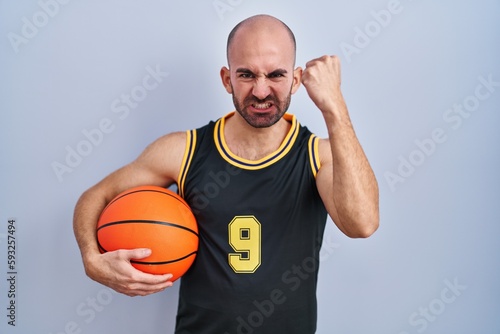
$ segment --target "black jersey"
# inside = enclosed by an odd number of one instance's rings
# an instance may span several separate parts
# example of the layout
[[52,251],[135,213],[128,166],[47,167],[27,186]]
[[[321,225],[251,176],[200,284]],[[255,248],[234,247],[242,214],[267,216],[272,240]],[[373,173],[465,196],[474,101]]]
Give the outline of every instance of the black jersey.
[[179,178],[179,192],[191,206],[198,223],[200,240],[198,253],[194,263],[181,280],[176,330],[177,334],[235,334],[264,333],[269,334],[288,333],[307,334],[315,332],[317,313],[316,290],[320,251],[327,213],[317,190],[315,177],[319,169],[318,138],[305,127],[301,126],[293,115],[285,114],[285,119],[292,125],[279,149],[263,159],[252,161],[239,158],[229,150],[224,138],[225,120],[233,114],[228,115],[201,128],[187,132],[188,142]]

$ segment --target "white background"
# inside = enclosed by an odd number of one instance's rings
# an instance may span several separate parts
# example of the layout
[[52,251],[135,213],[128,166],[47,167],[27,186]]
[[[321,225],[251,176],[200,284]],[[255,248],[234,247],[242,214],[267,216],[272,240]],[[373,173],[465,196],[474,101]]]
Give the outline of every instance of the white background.
[[[1,1],[0,6],[0,277],[0,333],[146,333],[172,333],[176,314],[178,285],[162,293],[142,298],[123,297],[86,278],[72,230],[73,207],[83,191],[111,172],[132,160],[153,140],[165,133],[198,127],[233,110],[232,101],[220,83],[219,68],[226,64],[225,47],[227,35],[234,25],[248,16],[261,13],[273,14],[288,24],[296,34],[298,45],[297,66],[324,54],[338,54],[342,61],[343,89],[355,128],[377,176],[381,195],[381,227],[372,238],[356,241],[343,236],[330,221],[325,234],[318,290],[319,308],[318,333],[365,334],[463,333],[500,334],[500,211],[499,207],[500,127],[500,1],[432,1],[428,0],[298,1],[229,0],[187,1]],[[7,226],[9,218],[16,218],[17,264],[16,327],[8,326]],[[322,118],[302,87],[292,100],[290,111],[319,136],[327,135]],[[149,69],[162,72],[155,88],[148,91],[140,87]],[[104,123],[108,133],[95,137],[92,146],[86,136]],[[126,116],[122,95],[139,97]],[[78,159],[67,152],[83,152]]]

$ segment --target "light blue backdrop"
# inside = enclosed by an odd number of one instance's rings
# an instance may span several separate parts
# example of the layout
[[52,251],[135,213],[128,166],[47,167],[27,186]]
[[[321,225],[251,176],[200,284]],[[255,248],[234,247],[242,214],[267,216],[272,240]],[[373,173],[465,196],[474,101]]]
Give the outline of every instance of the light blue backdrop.
[[[343,89],[355,128],[379,180],[381,200],[381,228],[368,240],[346,239],[330,222],[325,233],[318,290],[319,308],[318,333],[366,334],[463,333],[500,334],[500,211],[499,207],[500,171],[500,4],[499,0],[467,1],[394,0],[360,1],[265,1],[261,0],[153,1],[71,1],[67,0],[5,1],[0,1],[0,269],[0,333],[143,333],[172,333],[176,311],[178,285],[162,293],[142,298],[130,298],[117,294],[85,277],[72,229],[72,212],[79,194],[109,173],[134,159],[151,141],[165,133],[197,127],[232,110],[232,102],[220,83],[219,70],[225,63],[225,37],[236,23],[253,14],[266,13],[279,17],[295,31],[298,43],[298,66],[324,54],[338,54],[342,60]],[[302,87],[292,100],[291,112],[318,135],[326,136],[322,118]],[[16,238],[15,298],[9,294],[8,242]],[[15,327],[8,325],[11,301],[15,302]],[[16,235],[9,234],[8,220],[15,219]]]

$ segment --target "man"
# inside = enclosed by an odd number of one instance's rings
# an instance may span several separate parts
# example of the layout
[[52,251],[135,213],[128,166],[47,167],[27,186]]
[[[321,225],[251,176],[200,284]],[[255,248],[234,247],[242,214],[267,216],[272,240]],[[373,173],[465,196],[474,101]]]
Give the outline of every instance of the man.
[[[223,85],[233,99],[236,111],[199,129],[165,135],[154,142],[133,162],[109,175],[82,195],[75,208],[74,229],[87,274],[91,278],[129,296],[153,294],[171,286],[170,275],[150,275],[134,269],[130,264],[130,259],[142,259],[151,253],[146,249],[123,250],[100,254],[96,243],[95,226],[102,208],[119,192],[138,185],[157,185],[167,187],[176,182],[180,194],[187,200],[196,216],[200,231],[200,243],[197,259],[181,281],[176,333],[314,333],[316,329],[316,284],[319,262],[319,254],[327,212],[339,229],[349,237],[368,237],[379,227],[378,186],[372,170],[354,132],[340,89],[340,65],[337,56],[325,56],[308,62],[304,70],[295,66],[295,38],[289,28],[275,17],[259,15],[245,20],[235,27],[229,36],[227,48],[228,67],[223,67],[220,72]],[[303,83],[310,97],[323,115],[328,131],[329,139],[319,139],[298,123],[294,116],[286,114],[291,97]]]

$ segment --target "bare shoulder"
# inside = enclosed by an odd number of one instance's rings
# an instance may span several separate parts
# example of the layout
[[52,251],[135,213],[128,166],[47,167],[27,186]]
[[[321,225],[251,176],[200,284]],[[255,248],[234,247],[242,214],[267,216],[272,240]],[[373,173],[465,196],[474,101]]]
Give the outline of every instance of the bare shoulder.
[[332,163],[332,154],[330,141],[327,139],[323,138],[319,140],[318,147],[321,166],[328,165]]
[[137,159],[133,164],[140,167],[142,169],[149,170],[153,175],[157,175],[159,178],[170,181],[167,183],[176,182],[181,167],[186,145],[186,132],[174,132],[165,135],[159,138],[150,144]]
[[186,142],[186,133],[180,132],[176,132],[162,136],[149,145],[140,155],[137,159],[110,174],[90,189],[94,192],[101,193],[104,198],[108,201],[121,192],[125,190],[136,186],[147,185],[169,186],[177,181],[180,168],[182,163]]
[[176,151],[184,151],[186,140],[186,131],[181,131],[179,132],[173,132],[165,135],[159,138],[152,143],[146,148],[145,152],[151,151],[155,151],[159,150],[165,153],[176,153]]

